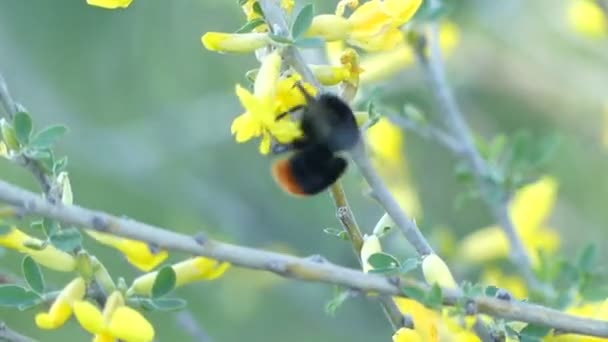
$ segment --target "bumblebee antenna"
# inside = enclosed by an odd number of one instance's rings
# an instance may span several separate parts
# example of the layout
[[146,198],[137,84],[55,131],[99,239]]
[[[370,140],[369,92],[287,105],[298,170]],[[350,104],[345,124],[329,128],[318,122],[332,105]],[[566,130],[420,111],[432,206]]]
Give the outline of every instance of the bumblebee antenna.
[[294,87],[297,87],[304,96],[306,98],[307,102],[310,102],[314,100],[314,98],[305,88],[302,84],[302,81],[299,80],[294,83]]

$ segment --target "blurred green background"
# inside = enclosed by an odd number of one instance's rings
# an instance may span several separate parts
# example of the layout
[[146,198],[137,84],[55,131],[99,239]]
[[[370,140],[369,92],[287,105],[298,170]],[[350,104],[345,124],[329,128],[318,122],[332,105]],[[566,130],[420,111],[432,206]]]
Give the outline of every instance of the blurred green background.
[[[0,0],[0,72],[4,75],[15,98],[26,106],[39,128],[52,123],[65,123],[71,131],[60,144],[59,152],[69,156],[69,170],[76,203],[187,233],[207,232],[214,238],[254,247],[274,249],[303,256],[320,254],[341,265],[358,267],[349,245],[322,233],[324,227],[338,227],[328,194],[309,199],[296,199],[281,193],[269,176],[269,158],[257,154],[257,143],[237,145],[230,136],[230,123],[242,110],[233,92],[235,82],[245,83],[244,73],[257,65],[254,56],[221,55],[204,50],[199,37],[206,31],[235,31],[245,19],[235,1],[183,1],[135,0],[128,10],[108,11],[86,5],[85,1]],[[527,128],[535,134],[557,133],[563,140],[547,171],[560,182],[559,200],[549,222],[563,236],[563,254],[573,255],[588,241],[606,241],[608,214],[604,202],[608,188],[608,157],[600,141],[603,128],[602,110],[608,99],[608,41],[590,40],[573,33],[565,23],[565,3],[551,0],[498,2],[460,0],[452,17],[461,29],[461,42],[448,61],[449,76],[462,108],[475,131],[486,138]],[[184,287],[176,292],[189,300],[189,311],[211,341],[381,341],[390,337],[390,328],[376,302],[359,298],[349,301],[332,318],[323,311],[334,290],[329,286],[281,279],[270,274],[232,268],[221,280]],[[439,225],[448,225],[457,237],[493,222],[483,204],[473,200],[459,209],[454,202],[464,188],[453,178],[454,159],[439,146],[408,135],[407,158],[425,213],[418,223],[427,236]],[[413,67],[387,80],[391,92],[384,95],[396,104],[412,103],[429,112],[435,110],[419,70]],[[73,322],[61,329],[49,332],[38,330],[32,321],[36,310],[17,312],[0,309],[0,319],[15,329],[43,341],[88,341],[87,334]],[[353,170],[345,178],[345,187],[359,223],[369,232],[383,211],[363,194],[363,182]],[[156,313],[146,314],[155,324],[158,341],[194,340],[179,323],[178,314]],[[101,258],[113,275],[131,279],[138,273],[116,253],[87,239],[84,245]],[[31,177],[25,171],[0,160],[0,178],[38,190]],[[8,251],[1,256],[2,271],[18,273],[20,257]],[[398,256],[411,254],[404,240],[396,235],[391,248]],[[67,277],[44,271],[52,287],[59,288]],[[335,2],[317,1],[317,9],[330,11]],[[171,255],[175,261],[186,255]],[[466,274],[455,275],[462,280]]]

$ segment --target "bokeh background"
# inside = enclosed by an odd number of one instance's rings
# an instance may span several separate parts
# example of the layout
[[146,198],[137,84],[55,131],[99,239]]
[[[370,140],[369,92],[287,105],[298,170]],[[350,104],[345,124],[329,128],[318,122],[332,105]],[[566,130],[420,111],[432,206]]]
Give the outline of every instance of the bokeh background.
[[[0,0],[0,72],[4,75],[15,98],[26,106],[39,128],[52,123],[65,123],[71,131],[59,145],[59,151],[69,156],[69,170],[76,203],[188,233],[205,231],[215,238],[254,247],[271,249],[304,256],[320,253],[340,265],[358,267],[349,245],[321,232],[325,227],[339,227],[328,194],[309,199],[296,199],[283,194],[269,177],[270,158],[258,155],[256,143],[236,144],[230,136],[230,122],[242,111],[233,93],[235,82],[245,83],[244,73],[258,64],[252,55],[221,55],[204,50],[199,39],[207,31],[234,31],[243,24],[243,16],[235,1],[181,1],[136,0],[128,10],[108,11],[86,5],[85,1]],[[607,240],[608,157],[602,140],[608,84],[608,40],[588,39],[572,31],[566,23],[566,1],[466,1],[459,1],[450,18],[461,28],[461,40],[447,62],[450,80],[470,124],[484,138],[525,128],[537,135],[557,133],[562,141],[546,172],[556,177],[560,185],[558,203],[549,221],[562,236],[562,254],[574,256],[587,242]],[[330,286],[285,280],[270,274],[233,268],[218,281],[190,285],[176,292],[188,300],[190,313],[212,341],[385,341],[390,335],[389,326],[376,302],[359,298],[348,301],[332,318],[323,309],[335,290]],[[465,188],[454,179],[454,159],[438,145],[408,134],[406,150],[412,181],[416,186],[424,212],[417,222],[429,237],[438,226],[447,226],[457,237],[493,222],[485,206],[476,200],[454,205]],[[412,66],[388,79],[385,98],[395,104],[412,103],[429,113],[435,110],[418,68]],[[87,334],[74,322],[56,331],[39,331],[32,322],[35,311],[17,312],[0,309],[0,319],[15,329],[43,341],[88,341]],[[363,194],[364,186],[356,171],[351,170],[343,182],[360,225],[370,231],[383,211]],[[192,340],[173,313],[147,313],[156,327],[158,341]],[[86,239],[85,246],[98,255],[114,275],[132,279],[138,273],[115,252]],[[37,190],[29,173],[0,160],[0,177]],[[20,257],[7,250],[0,261],[3,272],[18,274]],[[404,240],[396,235],[391,248],[399,256],[411,254]],[[45,270],[50,286],[60,287],[67,278]],[[330,11],[335,1],[316,1],[318,10]],[[457,255],[448,262],[458,265]],[[174,261],[186,256],[172,255]]]

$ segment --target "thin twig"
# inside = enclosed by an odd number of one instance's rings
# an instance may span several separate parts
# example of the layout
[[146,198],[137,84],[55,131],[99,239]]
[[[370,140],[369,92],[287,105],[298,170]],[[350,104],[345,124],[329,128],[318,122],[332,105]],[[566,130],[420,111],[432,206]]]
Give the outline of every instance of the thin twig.
[[[40,165],[39,162],[24,155],[22,155],[13,159],[15,163],[24,167],[31,172],[39,184],[43,192],[49,201],[56,201],[59,199],[58,188],[53,179],[46,174]],[[14,101],[8,89],[8,87],[2,75],[0,73],[0,102],[3,106],[6,118],[10,121],[12,121],[17,112],[25,110],[18,102]]]
[[[53,204],[36,194],[29,191],[0,180],[0,201],[20,208],[25,215],[35,215],[49,218],[84,229],[92,229],[157,245],[161,248],[207,257],[230,262],[236,266],[273,272],[281,276],[305,281],[329,283],[359,290],[366,293],[373,292],[392,296],[405,297],[400,288],[404,285],[426,291],[430,290],[428,286],[409,279],[390,279],[380,275],[370,274],[324,262],[224,243],[209,239],[203,241],[193,237],[133,220],[123,218],[73,205]],[[521,302],[480,296],[467,299],[471,305],[473,313],[487,314],[499,318],[520,321],[553,328],[561,331],[599,337],[608,337],[608,322],[571,315],[547,307]],[[444,304],[452,306],[465,299],[460,291],[449,289],[442,289]]]
[[[459,141],[463,149],[461,156],[470,164],[484,200],[495,218],[505,233],[511,247],[511,259],[519,268],[531,288],[548,296],[552,295],[554,291],[537,279],[532,270],[531,262],[524,245],[517,233],[508,211],[508,196],[493,182],[488,177],[488,167],[476,148],[471,132],[464,119],[447,81],[438,40],[438,30],[436,24],[431,24],[427,38],[421,37],[420,42],[414,46],[417,58],[427,78],[432,91],[440,109],[440,113],[453,134]],[[427,45],[429,49],[429,55],[425,52]],[[500,199],[496,200],[497,192]]]
[[14,331],[7,326],[4,322],[0,321],[0,341],[13,342],[37,342],[37,340],[31,338]]
[[[361,264],[360,253],[363,243],[363,236],[352,211],[349,206],[344,191],[340,182],[336,182],[331,188],[332,199],[336,208],[337,217],[341,223],[342,227],[347,233],[351,242],[356,258]],[[260,4],[264,14],[265,19],[274,34],[285,36],[289,36],[289,29],[284,12],[277,3],[270,0],[261,0]],[[317,89],[322,89],[322,87],[305,61],[301,54],[295,46],[289,46],[284,49],[282,54],[287,64],[292,66],[302,77],[305,81],[311,84]],[[398,308],[394,301],[389,297],[381,296],[379,300],[388,319],[395,330],[407,324],[408,322]],[[411,320],[409,324],[411,327]]]
[[194,341],[199,342],[211,342],[212,340],[210,336],[202,329],[199,322],[198,323],[191,311],[187,310],[183,310],[175,314],[176,323],[191,337],[192,337]]

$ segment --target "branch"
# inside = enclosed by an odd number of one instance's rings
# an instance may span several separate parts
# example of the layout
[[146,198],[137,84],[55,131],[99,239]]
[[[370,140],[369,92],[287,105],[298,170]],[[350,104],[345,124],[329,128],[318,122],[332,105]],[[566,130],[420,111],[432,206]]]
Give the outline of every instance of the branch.
[[[465,122],[447,80],[438,39],[438,30],[436,24],[431,24],[429,38],[420,37],[419,42],[414,45],[416,56],[426,76],[435,99],[440,108],[440,112],[446,124],[451,130],[454,137],[458,139],[462,147],[462,157],[470,164],[484,200],[498,223],[502,227],[511,247],[511,261],[518,266],[530,287],[535,290],[546,295],[553,295],[554,291],[537,279],[532,270],[531,262],[524,245],[520,239],[509,215],[507,194],[488,178],[488,166],[479,153],[475,145],[469,128]],[[425,49],[428,45],[430,52],[427,57]],[[500,201],[495,199],[496,193],[500,194]]]
[[[55,201],[59,200],[58,187],[53,179],[47,175],[41,167],[39,162],[24,155],[22,155],[13,159],[17,164],[22,166],[32,173],[39,184],[43,192],[49,201]],[[0,102],[5,110],[6,118],[10,121],[12,121],[16,113],[22,111],[26,111],[25,108],[18,103],[14,101],[8,89],[8,87],[2,75],[0,73]]]
[[15,342],[37,342],[37,341],[33,339],[21,334],[14,331],[7,326],[4,322],[0,321],[0,341]]
[[[237,266],[246,268],[270,271],[284,277],[313,282],[320,282],[334,284],[362,291],[366,293],[373,292],[393,296],[406,297],[401,290],[401,286],[414,287],[428,292],[429,286],[407,279],[389,278],[335,265],[329,262],[319,262],[318,259],[300,258],[288,255],[229,244],[209,239],[200,239],[129,219],[122,218],[99,211],[95,211],[74,205],[64,205],[60,203],[51,203],[40,196],[34,193],[0,180],[0,201],[18,207],[24,215],[35,215],[58,220],[66,224],[73,225],[82,229],[92,229],[122,237],[138,240],[157,245],[161,248],[227,261]],[[542,306],[509,300],[486,297],[465,298],[461,292],[451,289],[442,289],[444,304],[453,305],[466,300],[474,313],[486,314],[499,318],[520,321],[552,328],[565,333],[575,333],[600,337],[608,337],[608,322],[575,316]]]
[[[363,243],[363,237],[354,215],[349,205],[341,183],[339,181],[332,185],[330,190],[334,204],[336,208],[336,215],[346,233],[347,232],[356,257],[360,264],[363,262],[360,258],[360,253]],[[285,36],[290,36],[289,29],[284,12],[279,5],[271,0],[262,0],[260,2],[264,15],[266,21],[274,34]],[[284,49],[282,54],[285,59],[287,64],[292,66],[302,77],[305,81],[311,84],[317,89],[322,89],[322,87],[307,64],[298,49],[294,46],[289,46]],[[396,332],[401,326],[411,326],[414,324],[402,314],[394,301],[389,297],[381,296],[379,300],[387,317]]]

